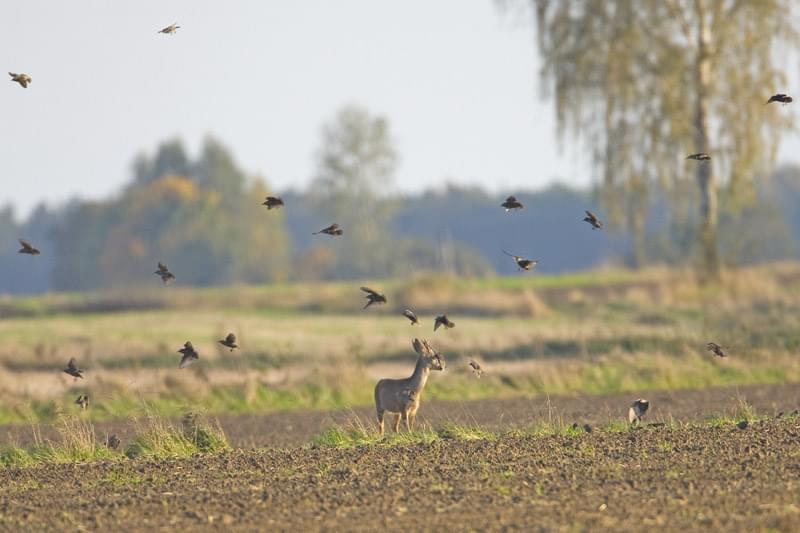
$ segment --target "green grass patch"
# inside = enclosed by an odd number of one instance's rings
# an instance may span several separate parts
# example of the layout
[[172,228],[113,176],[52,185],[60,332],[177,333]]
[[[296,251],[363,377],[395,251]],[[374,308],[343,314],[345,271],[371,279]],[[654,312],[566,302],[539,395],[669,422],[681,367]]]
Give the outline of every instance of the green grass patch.
[[150,416],[143,421],[136,421],[136,435],[125,449],[125,455],[130,458],[146,457],[160,459],[189,457],[198,454],[210,454],[217,453],[231,449],[223,432],[220,427],[198,422],[192,417],[185,416],[182,427],[178,428],[165,419],[157,416]]

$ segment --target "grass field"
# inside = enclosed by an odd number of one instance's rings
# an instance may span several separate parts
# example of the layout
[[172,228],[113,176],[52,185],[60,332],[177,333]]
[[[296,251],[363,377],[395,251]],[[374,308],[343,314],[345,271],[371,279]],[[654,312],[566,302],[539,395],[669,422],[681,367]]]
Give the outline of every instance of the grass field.
[[[373,384],[378,378],[408,376],[416,359],[409,343],[414,336],[428,337],[449,361],[446,372],[432,376],[425,396],[438,399],[471,399],[540,394],[611,393],[638,390],[800,382],[800,361],[794,356],[800,344],[800,266],[775,265],[728,274],[718,286],[700,287],[689,272],[654,270],[637,273],[616,270],[548,277],[535,275],[470,280],[431,276],[404,282],[368,283],[388,293],[389,305],[364,310],[358,283],[305,284],[221,289],[185,289],[173,287],[144,291],[5,299],[0,300],[0,423],[54,420],[58,414],[77,410],[75,396],[87,392],[93,401],[87,416],[95,421],[151,412],[174,417],[191,408],[214,414],[338,408],[371,404]],[[201,353],[200,363],[179,372],[177,349],[187,340],[191,340]],[[433,315],[446,311],[457,324],[453,330],[432,332]],[[70,357],[76,357],[87,378],[76,381],[60,371]],[[241,349],[232,353],[215,342],[229,331],[237,332]],[[715,360],[704,348],[710,339],[723,345],[731,357]],[[404,307],[416,309],[423,325],[412,327],[399,313]],[[476,358],[487,370],[480,381],[470,374],[466,362]]]

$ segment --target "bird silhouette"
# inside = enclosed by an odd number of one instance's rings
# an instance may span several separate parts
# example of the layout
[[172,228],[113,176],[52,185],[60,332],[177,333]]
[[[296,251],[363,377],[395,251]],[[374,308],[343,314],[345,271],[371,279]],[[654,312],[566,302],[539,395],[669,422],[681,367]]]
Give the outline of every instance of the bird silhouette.
[[706,346],[707,350],[712,352],[714,356],[722,358],[726,356],[721,346],[714,342],[708,342]]
[[40,250],[32,246],[31,243],[26,240],[22,239],[18,239],[19,242],[22,248],[17,252],[23,254],[36,255],[40,255]]
[[435,318],[434,327],[435,332],[440,326],[444,326],[447,330],[455,327],[455,323],[449,320],[445,314],[441,314],[443,315],[439,315]]
[[520,270],[524,271],[528,271],[534,268],[538,264],[537,260],[526,259],[515,255],[508,252],[504,250],[501,251],[505,254],[513,258],[514,261]]
[[767,104],[774,102],[779,102],[785,105],[792,102],[793,98],[786,94],[782,93],[778,93],[771,96],[766,103]]
[[522,203],[521,203],[512,195],[507,198],[500,206],[504,207],[506,212],[509,212],[513,210],[517,210],[525,208]]
[[343,230],[339,226],[339,225],[335,223],[317,232],[312,233],[312,235],[322,234],[326,234],[332,236],[339,236],[343,234]]
[[470,360],[469,365],[472,369],[473,373],[480,379],[483,373],[483,370],[479,363],[473,360]]
[[632,424],[641,422],[641,420],[647,411],[649,407],[649,401],[642,399],[636,399],[631,405],[629,412],[629,422]]
[[157,33],[169,34],[171,35],[175,34],[180,27],[176,24],[178,23],[174,23],[158,31]]
[[74,377],[76,381],[79,378],[83,379],[84,370],[78,369],[76,360],[73,356],[68,362],[66,368],[62,371]]
[[238,347],[235,333],[229,333],[224,339],[217,341],[222,345],[229,348],[231,352]]
[[414,312],[409,309],[405,309],[402,314],[407,318],[409,319],[412,326],[417,324],[418,326],[419,322],[418,318]]
[[80,394],[82,395],[79,395],[74,403],[77,405],[79,405],[82,410],[87,410],[89,406],[90,400],[89,401],[89,396],[85,394]]
[[158,262],[157,272],[156,270],[153,274],[159,275],[162,281],[165,286],[171,283],[176,280],[176,276],[170,272],[167,266],[163,262]]
[[11,77],[10,81],[18,83],[24,88],[28,88],[28,84],[32,83],[32,79],[29,75],[22,73],[16,74],[18,73],[7,72]]
[[593,230],[599,229],[603,229],[603,223],[595,214],[588,210],[585,210],[586,216],[583,220],[591,225]]
[[195,362],[199,359],[199,355],[195,349],[190,341],[185,341],[183,348],[177,351],[182,354],[178,369],[182,369],[187,367]]
[[275,208],[279,208],[284,206],[284,201],[279,197],[267,196],[265,200],[262,205],[267,206],[268,210]]
[[705,161],[709,161],[711,160],[711,156],[706,153],[695,153],[687,156],[686,159],[689,160]]
[[387,299],[384,295],[377,292],[367,287],[360,287],[360,289],[367,294],[366,295],[367,302],[363,309],[367,308],[373,304],[383,304],[387,303]]

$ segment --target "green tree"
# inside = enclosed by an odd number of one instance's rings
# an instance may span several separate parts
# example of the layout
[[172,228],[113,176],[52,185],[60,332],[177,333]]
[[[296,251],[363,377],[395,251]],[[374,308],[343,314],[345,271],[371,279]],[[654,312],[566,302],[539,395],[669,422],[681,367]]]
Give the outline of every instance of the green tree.
[[[733,204],[752,194],[752,179],[772,161],[781,134],[791,123],[779,106],[765,106],[767,97],[783,88],[786,79],[776,64],[797,41],[791,0],[530,0],[536,11],[538,47],[544,63],[541,71],[542,83],[553,91],[559,132],[573,134],[587,145],[602,176],[602,187],[605,201],[618,220],[624,212],[627,224],[636,236],[637,250],[644,250],[644,223],[648,194],[655,180],[665,186],[694,178],[699,196],[696,240],[702,273],[715,278],[720,269],[717,236],[719,191],[722,186]],[[683,160],[685,154],[704,151],[712,156],[710,164]]]
[[393,210],[393,203],[388,197],[391,190],[398,157],[392,143],[388,122],[385,118],[373,115],[361,107],[351,105],[343,108],[322,129],[322,142],[317,157],[317,172],[312,184],[313,195],[320,210],[345,229],[344,238],[332,243],[336,254],[335,266],[338,277],[389,276],[392,272],[392,249],[387,227]]

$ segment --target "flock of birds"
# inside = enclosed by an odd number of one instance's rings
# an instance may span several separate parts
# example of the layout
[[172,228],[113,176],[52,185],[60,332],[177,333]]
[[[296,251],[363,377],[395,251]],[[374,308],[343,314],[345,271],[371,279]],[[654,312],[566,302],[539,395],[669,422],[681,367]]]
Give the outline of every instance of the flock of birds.
[[[184,369],[199,360],[200,355],[189,340],[177,351],[182,355],[177,368]],[[629,409],[629,420],[631,424],[640,422],[649,408],[649,401],[639,398],[634,401]],[[386,304],[388,300],[385,295],[368,287],[361,287],[367,301],[362,309],[366,309],[375,304]],[[538,264],[537,260],[525,258],[503,250],[503,253],[511,257],[520,271],[531,271]],[[154,274],[159,276],[166,287],[177,279],[165,263],[159,261]],[[84,370],[79,368],[76,359],[72,357],[63,371],[76,379],[83,379]],[[501,205],[507,213],[523,209],[524,205],[514,196],[508,196]],[[433,329],[435,333],[440,327],[447,329],[455,328],[455,323],[444,314],[435,316]],[[601,218],[587,209],[583,221],[589,224],[593,230],[603,229],[604,225]],[[344,231],[336,222],[312,234],[317,235],[342,236]],[[9,73],[12,82],[18,83],[22,88],[27,88],[32,82],[32,77],[25,73]],[[262,204],[269,210],[285,207],[283,199],[277,196],[267,196]],[[18,239],[21,246],[19,253],[35,256],[40,255],[40,250],[24,239]],[[230,333],[218,343],[232,351],[238,347],[235,333]],[[793,101],[792,97],[782,92],[770,97],[766,104],[776,102],[785,105]],[[724,358],[726,354],[720,345],[714,342],[708,342],[706,348],[716,357]],[[685,159],[706,162],[712,160],[709,154],[701,152],[688,155]],[[88,409],[90,401],[88,394],[80,394],[74,403],[84,410]],[[405,309],[402,313],[410,322],[412,326],[419,325],[419,318],[411,309]],[[174,35],[180,27],[176,22],[161,29],[157,33]],[[480,379],[484,370],[478,362],[471,360],[469,365],[475,375]],[[119,441],[113,434],[108,441],[109,446],[115,447],[119,445]]]

